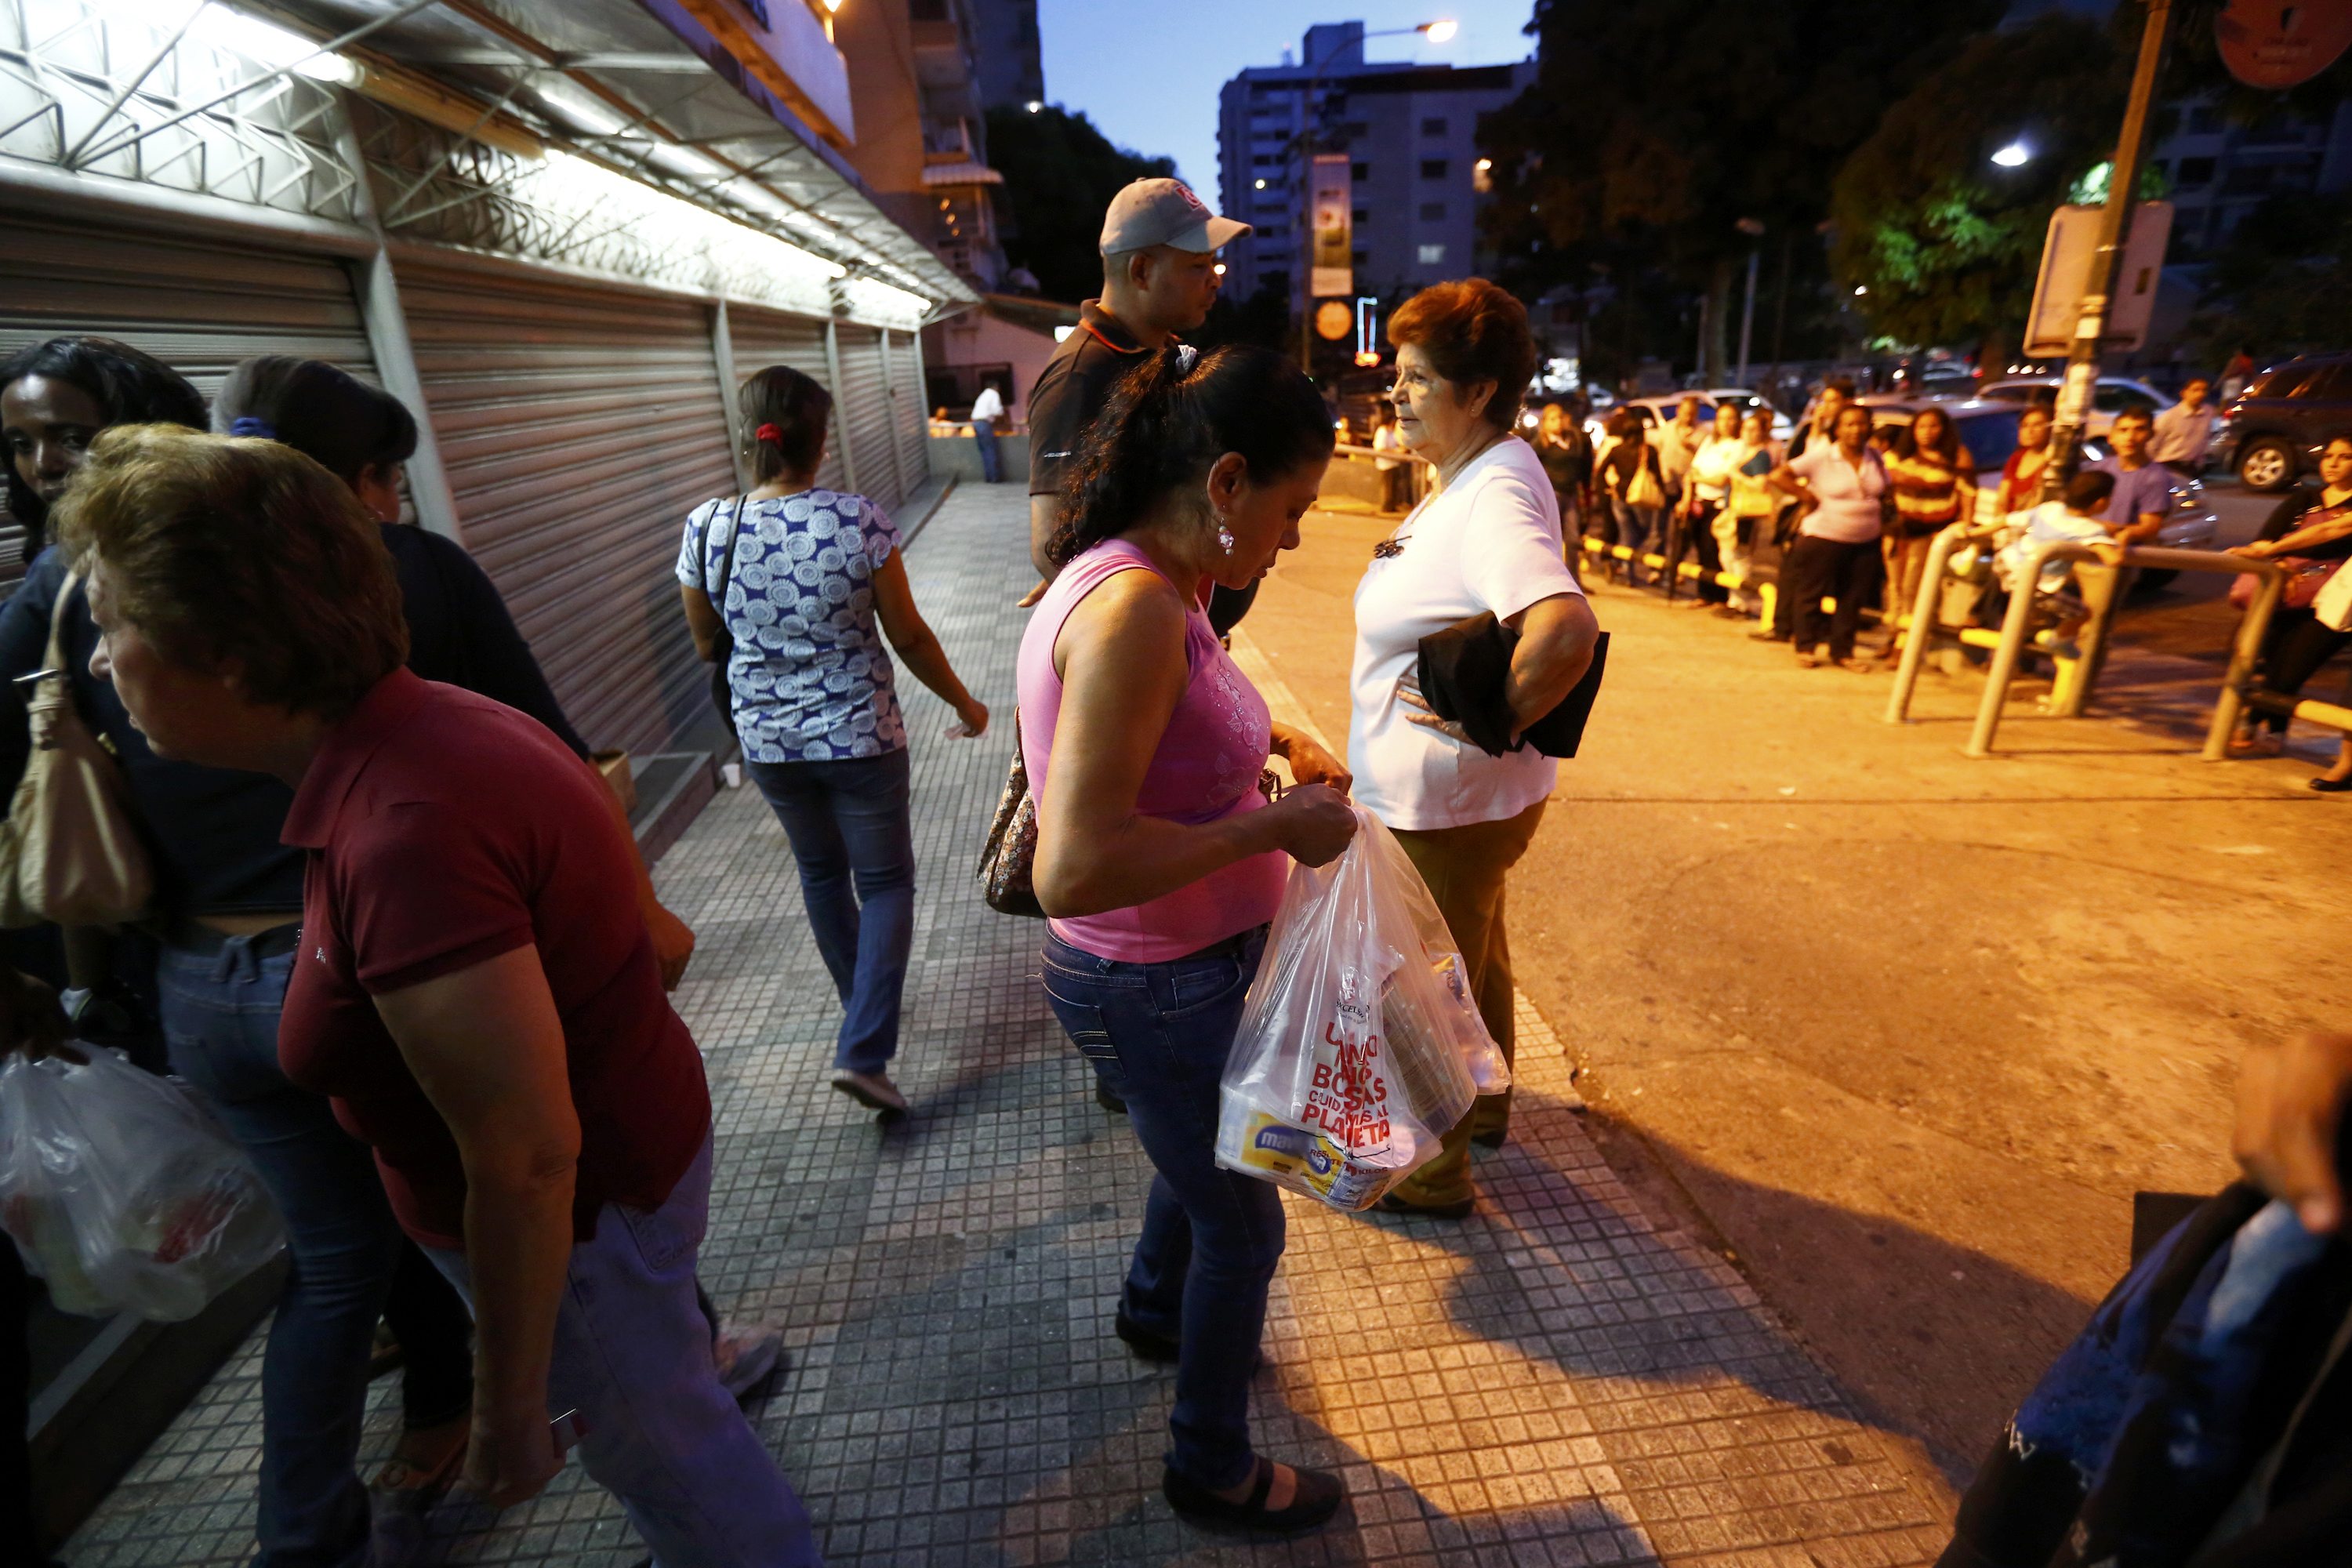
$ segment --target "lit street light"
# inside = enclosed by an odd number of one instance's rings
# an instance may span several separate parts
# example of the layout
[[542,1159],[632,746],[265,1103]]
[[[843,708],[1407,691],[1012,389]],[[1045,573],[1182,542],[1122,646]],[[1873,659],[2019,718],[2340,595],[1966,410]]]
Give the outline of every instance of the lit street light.
[[1857,284],[1853,291],[1854,296],[1858,297],[1866,296],[1868,292],[1866,286]]
[[2018,168],[2027,163],[2032,156],[2032,150],[2021,142],[2012,142],[1993,153],[1990,160],[1994,164],[2005,168]]
[[1425,34],[1433,44],[1444,44],[1452,39],[1458,32],[1458,23],[1451,19],[1442,19],[1420,25],[1414,30]]
[[1045,105],[1043,101],[1038,100],[1030,100],[1024,105],[1026,111],[1034,114],[1042,111]]

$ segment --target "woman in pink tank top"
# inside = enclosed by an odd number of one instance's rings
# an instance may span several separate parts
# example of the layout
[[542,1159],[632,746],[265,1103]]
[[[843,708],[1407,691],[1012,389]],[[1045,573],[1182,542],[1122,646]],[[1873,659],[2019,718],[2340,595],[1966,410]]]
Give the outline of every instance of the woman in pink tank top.
[[[1293,546],[1334,447],[1331,421],[1313,384],[1277,354],[1230,348],[1196,361],[1191,348],[1171,347],[1131,371],[1087,431],[1062,489],[1062,526],[1048,552],[1058,571],[1027,628],[1017,662],[1024,758],[1039,807],[1034,887],[1051,921],[1042,974],[1049,1003],[1073,1042],[1119,1099],[1157,1173],[1115,1320],[1116,1331],[1143,1359],[1177,1363],[1163,1492],[1178,1513],[1203,1527],[1279,1532],[1312,1529],[1329,1520],[1344,1496],[1336,1477],[1262,1459],[1248,1440],[1247,1403],[1270,1281],[1284,1244],[1283,1210],[1275,1187],[1215,1165],[1220,1079],[1292,858],[1317,866],[1335,858],[1355,832],[1344,766],[1307,737],[1271,724],[1266,706],[1220,644],[1202,607],[1212,585],[1248,588]],[[1257,784],[1269,754],[1285,756],[1302,785],[1269,805]]]

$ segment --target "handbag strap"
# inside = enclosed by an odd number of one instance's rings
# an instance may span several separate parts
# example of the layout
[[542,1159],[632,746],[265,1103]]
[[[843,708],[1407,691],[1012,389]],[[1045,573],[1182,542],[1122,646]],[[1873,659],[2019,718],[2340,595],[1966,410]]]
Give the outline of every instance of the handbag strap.
[[45,670],[64,671],[63,634],[68,607],[75,589],[82,581],[82,574],[70,571],[60,584],[52,609],[49,634],[45,652],[43,667]]
[[719,587],[719,599],[718,606],[723,623],[725,614],[724,603],[731,583],[732,563],[740,532],[740,517],[745,497],[737,497],[729,520],[729,531],[723,550],[721,576]]

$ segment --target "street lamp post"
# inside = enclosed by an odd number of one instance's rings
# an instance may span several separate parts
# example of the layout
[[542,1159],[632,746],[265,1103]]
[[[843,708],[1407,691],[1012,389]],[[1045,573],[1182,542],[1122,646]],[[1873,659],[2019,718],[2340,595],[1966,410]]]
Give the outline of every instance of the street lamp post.
[[1311,378],[1314,297],[1312,289],[1313,195],[1312,158],[1316,144],[1315,121],[1318,111],[1314,99],[1329,61],[1339,49],[1351,45],[1360,47],[1365,40],[1392,36],[1423,35],[1440,46],[1454,37],[1459,25],[1452,19],[1439,19],[1408,26],[1363,32],[1345,40],[1318,61],[1307,62],[1312,71],[1302,95],[1298,166],[1301,206],[1297,253],[1300,300],[1300,367]]
[[[2054,413],[2049,459],[2045,464],[2042,499],[2057,500],[2074,472],[2100,368],[2100,351],[2133,210],[2150,108],[2168,37],[2173,0],[2149,0],[2143,37],[2101,222],[2099,242],[2078,308],[2077,323]],[[2020,142],[1994,154],[1996,163],[2014,153],[2020,164],[2032,154]]]

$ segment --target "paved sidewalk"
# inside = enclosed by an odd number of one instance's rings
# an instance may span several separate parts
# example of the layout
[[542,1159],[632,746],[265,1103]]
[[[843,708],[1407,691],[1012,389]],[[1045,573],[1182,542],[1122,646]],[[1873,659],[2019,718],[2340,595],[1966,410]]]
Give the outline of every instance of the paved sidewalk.
[[[1109,1331],[1115,1296],[1150,1173],[1121,1121],[1095,1106],[1087,1075],[1045,1009],[1034,976],[1038,928],[986,910],[969,873],[1007,757],[1017,595],[1026,586],[1025,496],[971,485],[952,495],[908,555],[918,597],[963,674],[997,708],[1001,728],[978,745],[942,741],[943,706],[909,692],[922,893],[899,1078],[917,1110],[886,1130],[823,1084],[837,1009],[810,942],[782,832],[750,789],[722,795],[659,868],[664,894],[701,935],[679,1007],[707,1052],[718,1120],[718,1176],[702,1274],[723,1310],[784,1327],[793,1366],[753,1414],[821,1525],[833,1564],[1651,1563],[1822,1568],[1929,1563],[1944,1541],[1940,1518],[1873,1432],[1724,1260],[1682,1232],[1654,1229],[1585,1135],[1559,1042],[1523,1002],[1516,1141],[1480,1163],[1481,1210],[1465,1225],[1345,1216],[1289,1197],[1290,1247],[1275,1289],[1255,1411],[1267,1452],[1345,1472],[1353,1509],[1324,1533],[1291,1543],[1223,1543],[1179,1525],[1156,1493],[1172,1380],[1131,1358]],[[250,1549],[258,1338],[154,1447],[67,1551],[73,1565],[240,1563]],[[445,1562],[635,1564],[643,1557],[611,1502],[573,1468],[542,1498],[486,1524],[448,1509],[434,1520],[433,1552]],[[367,1458],[389,1449],[397,1411],[390,1382],[376,1385]]]

